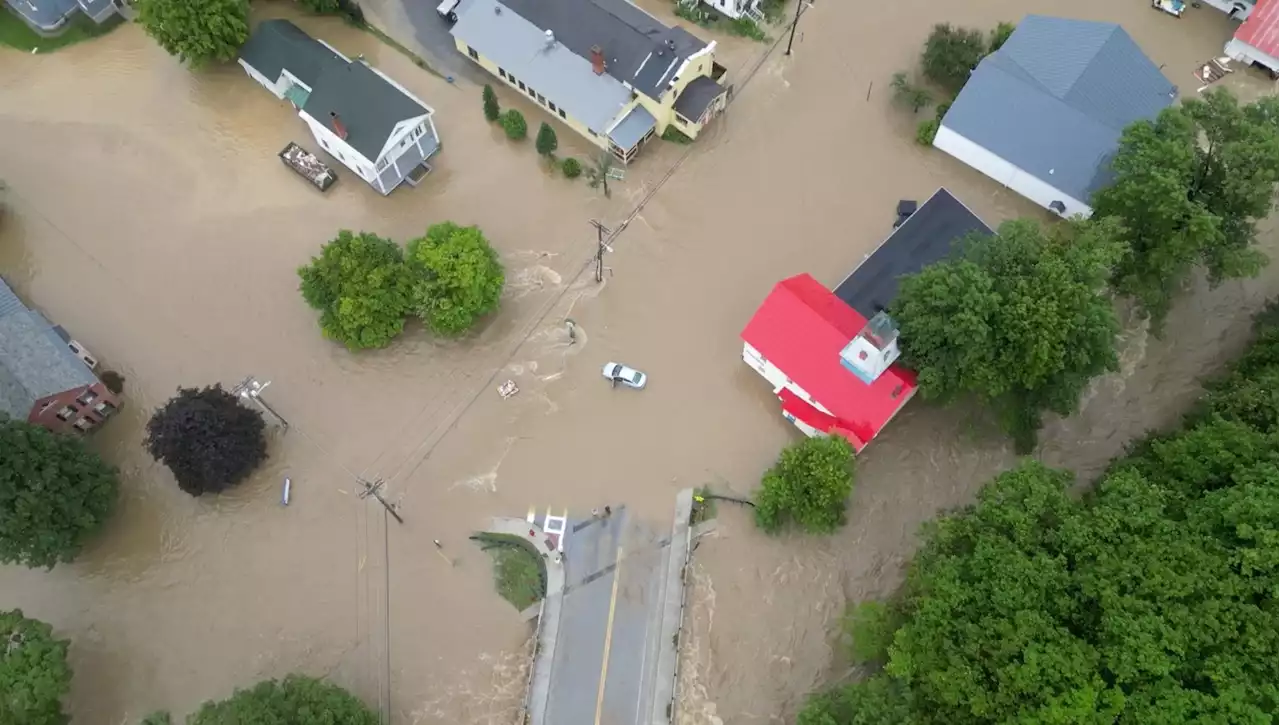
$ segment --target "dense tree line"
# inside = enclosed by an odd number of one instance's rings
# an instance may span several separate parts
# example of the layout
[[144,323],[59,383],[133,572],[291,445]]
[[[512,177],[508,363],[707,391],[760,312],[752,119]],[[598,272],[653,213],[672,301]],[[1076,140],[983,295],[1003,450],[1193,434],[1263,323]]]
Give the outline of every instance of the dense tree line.
[[1177,431],[1150,436],[1113,463],[1094,489],[1080,501],[1067,493],[1073,476],[1030,461],[996,478],[981,491],[977,503],[931,524],[890,616],[880,619],[892,628],[884,670],[866,680],[813,696],[799,718],[798,725],[1038,723],[1274,723],[1277,709],[1277,573],[1280,538],[1274,506],[1280,491],[1277,479],[1277,314],[1274,305],[1258,317],[1255,341],[1228,373],[1207,384],[1204,396]]

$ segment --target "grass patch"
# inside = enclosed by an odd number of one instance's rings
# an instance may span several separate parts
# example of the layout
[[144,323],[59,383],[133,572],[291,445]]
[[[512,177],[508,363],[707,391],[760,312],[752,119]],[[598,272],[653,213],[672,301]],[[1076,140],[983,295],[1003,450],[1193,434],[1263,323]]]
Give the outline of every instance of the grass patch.
[[498,593],[518,610],[523,611],[543,598],[546,590],[545,571],[541,556],[534,551],[531,544],[519,537],[501,534],[479,533],[470,537],[480,544],[482,550],[488,552],[493,559],[495,587]]
[[426,61],[376,27],[366,22],[357,22],[347,19],[350,24],[369,33],[381,41],[404,55],[420,68],[442,79],[448,78],[444,74],[437,70]]
[[683,133],[673,125],[669,125],[661,136],[662,140],[682,145],[687,145],[692,143],[693,139]]
[[6,7],[0,9],[0,44],[29,54],[34,49],[40,54],[53,52],[61,48],[105,35],[125,22],[121,16],[114,15],[102,24],[97,24],[81,13],[75,13],[67,23],[64,32],[56,36],[50,37],[41,36],[31,29],[25,22]]

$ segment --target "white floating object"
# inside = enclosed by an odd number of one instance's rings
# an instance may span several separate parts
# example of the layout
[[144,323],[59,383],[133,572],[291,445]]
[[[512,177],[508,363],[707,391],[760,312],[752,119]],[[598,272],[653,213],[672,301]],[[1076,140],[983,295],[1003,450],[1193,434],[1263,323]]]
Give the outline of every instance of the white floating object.
[[285,477],[283,484],[283,489],[281,502],[283,506],[288,506],[290,502],[291,492],[291,480],[289,477]]

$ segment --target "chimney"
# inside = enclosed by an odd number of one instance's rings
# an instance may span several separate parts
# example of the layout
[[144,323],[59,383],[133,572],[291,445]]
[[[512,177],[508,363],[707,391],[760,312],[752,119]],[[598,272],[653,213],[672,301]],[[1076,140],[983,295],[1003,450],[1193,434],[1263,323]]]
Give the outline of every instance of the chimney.
[[596,75],[602,75],[605,71],[605,60],[602,49],[597,45],[591,47],[590,54],[592,69]]
[[556,41],[554,33],[551,29],[547,29],[544,35],[547,47],[551,47],[554,46]]
[[348,136],[348,131],[336,112],[331,111],[330,113],[331,125],[335,134],[341,139],[345,140]]

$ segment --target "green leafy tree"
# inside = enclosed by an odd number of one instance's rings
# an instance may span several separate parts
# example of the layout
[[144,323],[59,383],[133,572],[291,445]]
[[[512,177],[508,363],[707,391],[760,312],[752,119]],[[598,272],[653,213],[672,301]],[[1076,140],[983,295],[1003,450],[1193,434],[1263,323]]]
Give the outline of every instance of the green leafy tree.
[[967,81],[971,72],[987,53],[989,44],[981,31],[956,27],[944,23],[935,25],[926,41],[921,61],[923,74],[926,78],[953,93],[958,93]]
[[514,140],[524,140],[527,136],[527,124],[522,114],[517,109],[510,109],[502,114],[501,121],[504,131],[509,139]]
[[487,121],[492,122],[498,121],[502,115],[498,99],[496,93],[490,84],[485,84],[482,93],[483,112]]
[[281,680],[265,680],[248,689],[238,689],[226,700],[205,702],[187,721],[188,725],[273,725],[277,724],[336,725],[378,725],[379,719],[376,713],[352,694],[337,685],[319,679],[293,674]]
[[1114,183],[1098,191],[1093,198],[1093,217],[1115,216],[1123,223],[1127,253],[1116,267],[1112,283],[1117,291],[1135,298],[1150,316],[1158,334],[1173,299],[1187,283],[1196,265],[1205,267],[1211,282],[1256,275],[1266,263],[1266,256],[1254,246],[1256,221],[1271,213],[1276,195],[1278,143],[1277,100],[1274,95],[1243,106],[1226,90],[1219,88],[1162,111],[1155,121],[1138,121],[1126,128],[1111,167],[1115,174]]
[[306,303],[321,312],[320,325],[325,336],[342,343],[352,350],[384,347],[402,331],[410,300],[411,281],[400,247],[392,241],[370,233],[342,230],[335,239],[325,245],[319,257],[313,257],[309,265],[299,268],[300,288]]
[[73,560],[90,538],[98,532],[114,509],[119,485],[116,470],[105,463],[76,436],[55,434],[25,421],[0,420],[0,562],[47,568]]
[[172,725],[172,715],[167,711],[156,711],[149,714],[141,721],[140,725]]
[[62,710],[61,700],[69,692],[72,672],[67,662],[69,641],[54,638],[51,625],[40,621],[26,618],[21,610],[0,611],[0,723],[7,725],[64,725],[69,720]]
[[323,14],[331,14],[339,12],[342,8],[341,0],[299,0],[299,4],[305,8],[313,12]]
[[803,440],[784,449],[773,467],[764,475],[761,487],[754,498],[756,523],[767,532],[776,532],[788,524],[794,524],[811,533],[831,533],[844,523],[847,501],[853,486],[853,449],[849,441],[840,436],[822,436]]
[[940,120],[930,118],[920,122],[917,127],[916,140],[918,144],[928,147],[932,146],[940,125]]
[[573,179],[579,177],[582,173],[582,166],[580,161],[576,158],[568,157],[561,162],[561,166],[562,172],[566,178]]
[[1255,339],[1250,347],[1226,374],[1208,382],[1205,387],[1206,391],[1197,407],[1189,417],[1192,421],[1216,418],[1243,423],[1254,429],[1265,432],[1276,432],[1279,414],[1276,391],[1280,386],[1280,338],[1276,304],[1271,303],[1254,320]]
[[538,153],[543,156],[551,156],[558,149],[558,140],[556,134],[549,124],[542,122],[535,140],[535,148]]
[[194,67],[200,67],[212,62],[226,62],[234,60],[249,34],[249,0],[137,0],[136,5],[139,22],[164,50]]
[[430,226],[424,237],[411,241],[408,246],[408,265],[415,280],[412,290],[411,306],[433,332],[445,335],[457,335],[471,329],[481,317],[497,309],[505,281],[505,272],[497,255],[477,226],[461,227],[451,221]]
[[988,48],[989,53],[994,53],[1002,47],[1016,29],[1016,25],[1008,22],[1000,22],[992,32],[989,43]]
[[899,104],[910,108],[913,113],[917,113],[922,109],[927,107],[933,103],[933,98],[926,89],[913,85],[908,81],[906,73],[898,72],[893,75],[891,84],[894,94],[894,100]]
[[889,605],[883,602],[872,600],[867,600],[848,607],[842,621],[842,629],[848,641],[850,658],[856,665],[885,660],[894,635],[900,623]]
[[602,151],[593,158],[592,164],[584,169],[589,187],[593,189],[602,187],[605,198],[610,198],[609,177],[611,172],[616,166],[613,155],[606,151]]
[[959,257],[934,264],[903,280],[891,314],[900,327],[904,359],[918,372],[921,390],[928,397],[947,401],[970,395],[993,404],[1021,452],[1033,449],[1043,410],[1066,415],[1075,410],[1082,392],[1094,376],[1117,368],[1114,340],[1119,328],[1110,300],[1101,295],[1109,271],[1122,252],[1115,221],[1062,223],[1046,230],[1032,220],[1014,220],[1001,225],[996,236],[975,235],[963,240]]
[[[1280,527],[1274,510],[1280,491],[1275,421],[1262,421],[1262,428],[1208,412],[1189,417],[1185,428],[1144,439],[1110,467],[1094,490],[1082,499],[1067,494],[1074,476],[1029,460],[983,487],[975,504],[929,524],[900,595],[902,622],[895,632],[884,673],[867,681],[815,695],[800,715],[799,725],[846,725],[850,723],[908,723],[923,725],[978,725],[984,723],[1089,723],[1099,725],[1274,723],[1278,704],[1275,608],[1280,586]],[[1233,368],[1230,376],[1268,375],[1275,368],[1275,310],[1260,315],[1258,337]]]

